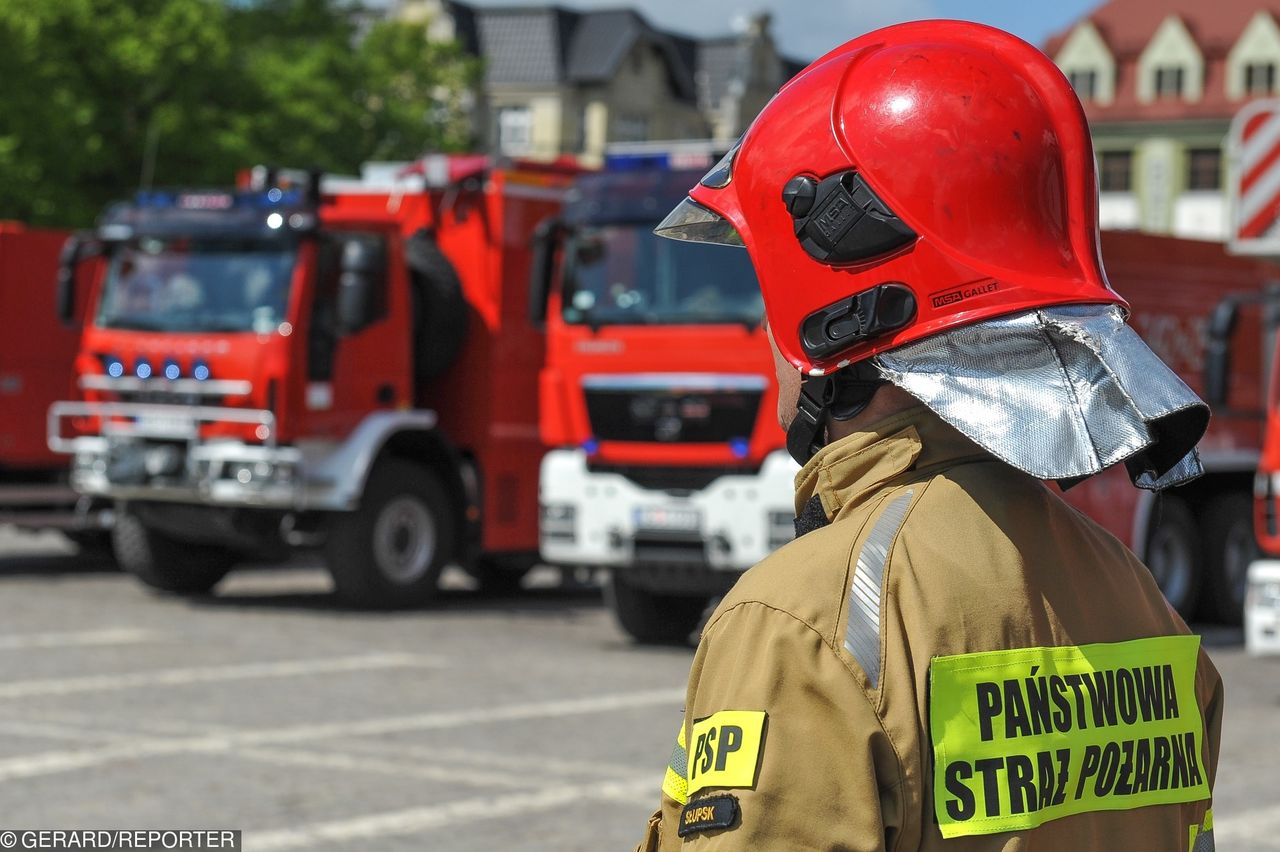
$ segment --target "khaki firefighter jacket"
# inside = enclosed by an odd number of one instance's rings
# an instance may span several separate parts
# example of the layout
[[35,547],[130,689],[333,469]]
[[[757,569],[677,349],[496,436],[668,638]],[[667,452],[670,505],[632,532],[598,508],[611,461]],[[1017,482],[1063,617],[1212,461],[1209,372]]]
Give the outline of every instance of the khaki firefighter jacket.
[[1178,850],[1213,850],[1211,791],[1215,775],[1223,704],[1221,679],[1194,637],[1165,601],[1147,570],[1123,545],[1041,483],[993,458],[921,406],[826,447],[797,475],[797,511],[819,506],[829,523],[783,548],[744,575],[715,611],[703,633],[690,675],[684,719],[663,787],[663,798],[638,852],[749,850]]

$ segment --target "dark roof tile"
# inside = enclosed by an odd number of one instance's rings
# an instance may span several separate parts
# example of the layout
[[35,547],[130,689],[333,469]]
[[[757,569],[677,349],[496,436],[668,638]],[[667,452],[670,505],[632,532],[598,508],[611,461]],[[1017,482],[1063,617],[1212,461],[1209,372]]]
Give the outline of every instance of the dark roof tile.
[[525,84],[556,84],[564,81],[565,34],[577,17],[576,13],[555,7],[476,8],[480,53],[485,61],[486,83]]

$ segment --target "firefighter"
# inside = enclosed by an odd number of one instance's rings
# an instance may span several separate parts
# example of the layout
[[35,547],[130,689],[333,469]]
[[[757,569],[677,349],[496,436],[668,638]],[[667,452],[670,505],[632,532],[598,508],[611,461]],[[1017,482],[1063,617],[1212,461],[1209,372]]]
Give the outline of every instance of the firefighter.
[[1099,254],[1095,165],[1084,114],[1068,82],[1045,55],[1010,34],[969,22],[931,21],[890,27],[852,40],[812,64],[774,96],[736,146],[657,229],[664,236],[745,246],[757,271],[776,358],[789,448],[803,466],[796,479],[797,539],[743,576],[705,626],[689,680],[684,716],[643,850],[1212,850],[1212,800],[1223,700],[1220,676],[1140,561],[1112,536],[1064,503],[1056,491],[1122,462],[1135,486],[1156,491],[1200,474],[1195,446],[1207,426],[1208,409],[1127,326],[1125,301],[1108,285]]

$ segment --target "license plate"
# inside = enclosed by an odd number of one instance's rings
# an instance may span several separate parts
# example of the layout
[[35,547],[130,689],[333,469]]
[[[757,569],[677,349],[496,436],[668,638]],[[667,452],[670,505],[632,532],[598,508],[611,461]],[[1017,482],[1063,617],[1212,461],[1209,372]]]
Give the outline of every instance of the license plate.
[[695,532],[700,530],[702,518],[700,510],[692,507],[647,507],[636,509],[634,517],[636,528],[655,530]]
[[194,432],[194,423],[190,418],[171,415],[138,415],[136,422],[136,430],[150,436],[181,438],[191,436]]

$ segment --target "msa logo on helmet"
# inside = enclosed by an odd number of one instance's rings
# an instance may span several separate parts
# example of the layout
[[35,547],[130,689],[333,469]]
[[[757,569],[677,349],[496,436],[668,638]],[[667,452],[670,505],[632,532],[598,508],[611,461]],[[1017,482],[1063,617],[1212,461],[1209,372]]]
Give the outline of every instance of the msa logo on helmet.
[[870,260],[898,249],[914,241],[917,235],[880,200],[856,171],[844,171],[819,180],[807,175],[794,176],[783,188],[782,199],[794,221],[795,233],[805,251],[816,260],[831,265],[847,264]]
[[993,280],[985,283],[966,285],[933,295],[930,298],[933,308],[939,308],[954,304],[968,299],[992,293],[999,289],[999,284]]
[[849,199],[841,197],[835,197],[824,207],[820,215],[813,219],[814,224],[828,242],[836,244],[859,212],[852,204]]

